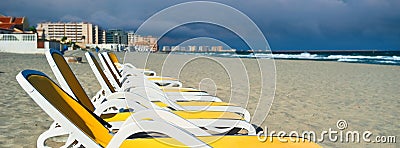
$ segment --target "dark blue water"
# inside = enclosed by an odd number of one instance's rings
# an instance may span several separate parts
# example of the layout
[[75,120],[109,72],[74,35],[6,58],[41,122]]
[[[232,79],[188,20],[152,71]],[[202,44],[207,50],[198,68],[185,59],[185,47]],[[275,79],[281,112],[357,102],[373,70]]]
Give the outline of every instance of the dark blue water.
[[356,51],[348,52],[350,51],[342,52],[327,52],[274,52],[273,54],[267,53],[250,53],[246,52],[238,53],[209,52],[199,52],[195,53],[191,52],[175,52],[172,54],[183,54],[196,55],[215,56],[219,57],[240,58],[257,58],[278,59],[301,60],[329,61],[332,61],[354,63],[379,64],[386,65],[396,65],[400,66],[400,51],[380,51],[376,52],[368,51],[370,52],[362,51]]

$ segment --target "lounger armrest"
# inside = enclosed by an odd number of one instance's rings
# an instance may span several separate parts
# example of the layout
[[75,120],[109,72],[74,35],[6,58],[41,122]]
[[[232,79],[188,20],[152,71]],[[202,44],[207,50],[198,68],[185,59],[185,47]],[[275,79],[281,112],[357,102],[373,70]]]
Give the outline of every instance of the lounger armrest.
[[[142,71],[141,74],[145,76],[156,76],[156,72],[155,71],[147,70],[141,70]],[[135,70],[136,70],[136,71],[141,69],[123,69],[119,72],[122,74],[130,73],[130,71]]]
[[107,101],[106,101],[101,104],[97,106],[94,112],[96,115],[100,116],[105,111],[110,108],[124,109],[131,109],[134,111],[142,110],[146,109],[148,108],[146,108],[137,102],[132,99],[127,100],[123,99],[111,99]]
[[192,147],[211,147],[189,133],[177,127],[165,122],[155,121],[137,121],[139,122],[134,122],[130,123],[125,126],[122,127],[113,137],[109,143],[107,147],[110,148],[114,148],[120,147],[124,140],[133,134],[143,132],[155,132],[164,134],[179,141],[187,146]]
[[168,98],[167,97],[167,96],[161,92],[160,93],[160,89],[150,88],[152,87],[148,88],[147,87],[145,88],[146,89],[137,87],[129,90],[129,92],[134,92],[139,95],[143,96],[147,98],[151,101],[157,101],[165,103],[169,107],[173,108],[175,110],[184,110],[184,108],[178,104],[174,103],[176,102]]
[[157,89],[160,89],[160,87],[153,82],[149,81],[151,80],[140,79],[132,77],[127,77],[127,78],[123,80],[122,86],[119,88],[123,91],[129,88],[136,87],[149,87]]
[[[168,87],[179,87],[179,88],[183,86],[184,85],[180,82],[175,80],[150,80],[154,83],[157,83],[162,84],[164,85],[159,85],[157,86]],[[165,85],[166,84],[168,85]]]
[[192,119],[191,121],[200,127],[205,127],[210,130],[214,130],[213,128],[217,127],[215,130],[216,131],[221,130],[225,130],[222,128],[217,128],[220,127],[224,127],[229,128],[228,130],[235,128],[239,128],[247,130],[248,133],[246,134],[250,135],[254,135],[258,134],[255,132],[257,132],[255,128],[251,123],[241,120],[222,119],[210,120],[196,119]]
[[138,69],[130,63],[126,63],[122,64],[123,66],[123,68],[125,68]]
[[122,75],[126,75],[133,74],[140,76],[144,76],[144,71],[138,70],[139,69],[134,69],[128,68],[130,69],[124,69],[120,72]]
[[189,111],[191,110],[200,111],[198,110],[215,111],[230,112],[239,114],[243,115],[244,120],[248,122],[250,122],[251,118],[250,113],[245,109],[239,106],[183,106],[184,109]]
[[197,136],[210,136],[212,135],[208,133],[191,122],[169,111],[161,109],[145,109],[147,110],[143,110],[137,111],[128,118],[125,122],[120,126],[123,127],[131,123],[144,120],[162,121],[164,122],[165,121],[173,125],[180,127]]
[[119,99],[127,99],[125,100],[128,106],[129,104],[129,103],[133,101],[142,105],[148,108],[152,108],[159,109],[161,108],[159,107],[150,101],[139,94],[138,94],[131,92],[116,92],[106,96],[107,101],[108,100]]

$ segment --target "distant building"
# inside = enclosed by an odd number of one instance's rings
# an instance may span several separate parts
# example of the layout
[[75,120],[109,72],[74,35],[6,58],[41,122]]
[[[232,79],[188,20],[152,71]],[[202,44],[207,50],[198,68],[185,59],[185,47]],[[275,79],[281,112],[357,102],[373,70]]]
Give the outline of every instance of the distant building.
[[128,32],[127,34],[128,46],[134,46],[135,39],[135,35],[137,35],[133,32]]
[[101,37],[98,38],[101,39],[101,44],[105,44],[106,42],[106,30],[101,30],[101,33],[99,33]]
[[38,41],[37,36],[37,34],[31,33],[28,34],[24,33],[20,33],[16,34],[0,34],[0,52],[24,53],[28,53],[32,54],[37,53],[43,53],[50,48],[60,50],[60,46],[61,46],[59,42],[45,41]]
[[180,46],[172,46],[171,49],[171,51],[179,51],[180,50]]
[[177,51],[178,52],[234,52],[237,50],[235,49],[224,49],[223,46],[211,46],[211,49],[210,46],[197,46],[191,45],[189,46],[162,46],[164,47],[160,50],[163,52]]
[[106,30],[105,35],[106,33],[106,38],[105,43],[108,44],[122,44],[127,45],[128,43],[128,38],[127,33],[122,30],[118,29],[109,29],[111,30]]
[[184,46],[180,46],[180,50],[178,47],[178,51],[186,51],[186,47]]
[[66,42],[70,41],[79,44],[83,45],[88,44],[101,44],[100,29],[97,25],[85,22],[45,22],[43,23],[38,23],[37,26],[36,30],[38,30],[38,32],[42,32],[43,33],[42,37],[39,33],[39,36],[47,40],[54,40],[61,41],[65,36],[66,38]]
[[197,46],[188,46],[189,50],[189,51],[193,52],[197,51]]
[[171,51],[171,47],[169,46],[163,46],[162,50],[160,51],[165,52],[170,52]]
[[4,16],[0,16],[0,33],[22,33],[27,30],[28,30],[29,26],[29,25],[28,21],[26,17],[20,17]]
[[220,52],[224,51],[223,47],[221,46],[212,46],[211,49],[212,52]]
[[208,52],[209,50],[209,46],[199,46],[198,49],[199,52]]
[[155,52],[153,51],[158,51],[158,46],[157,42],[158,38],[157,37],[149,36],[142,36],[132,33],[128,33],[128,38],[129,42],[128,44],[129,46],[133,46],[136,51],[150,51]]
[[55,49],[60,50],[61,43],[57,42],[38,40],[38,34],[33,31],[28,31],[29,27],[29,24],[26,17],[18,17],[4,16],[0,16],[0,52],[23,53],[28,53],[32,54],[37,53],[43,53],[47,50],[51,48]]
[[103,30],[100,26],[96,25],[94,27],[94,37],[93,35],[94,40],[93,44],[101,44],[105,43],[104,39],[102,38],[104,37],[103,34]]

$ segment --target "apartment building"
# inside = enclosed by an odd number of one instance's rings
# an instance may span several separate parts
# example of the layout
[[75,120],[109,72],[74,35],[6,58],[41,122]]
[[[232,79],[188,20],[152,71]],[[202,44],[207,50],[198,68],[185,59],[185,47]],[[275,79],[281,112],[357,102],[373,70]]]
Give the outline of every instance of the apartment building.
[[46,22],[42,23],[37,23],[37,28],[38,32],[43,32],[41,37],[47,40],[54,40],[61,41],[65,36],[67,42],[69,41],[82,44],[100,44],[102,40],[101,31],[100,27],[96,25],[90,23],[84,22]]
[[107,30],[104,34],[105,34],[105,43],[110,44],[122,44],[127,45],[128,43],[128,38],[127,33],[122,30],[118,29],[111,29]]
[[140,51],[156,51],[158,50],[157,39],[158,41],[157,37],[149,36],[143,36],[136,34],[132,33],[134,32],[129,32],[131,33],[128,33],[128,45],[131,46],[135,47],[135,50]]

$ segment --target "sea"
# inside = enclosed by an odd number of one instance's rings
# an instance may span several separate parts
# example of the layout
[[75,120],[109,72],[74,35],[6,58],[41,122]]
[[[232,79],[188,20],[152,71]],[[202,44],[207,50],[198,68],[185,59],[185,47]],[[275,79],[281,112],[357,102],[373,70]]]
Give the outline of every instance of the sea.
[[348,50],[344,51],[283,51],[269,52],[270,53],[264,52],[235,52],[237,53],[231,52],[170,52],[173,54],[199,55],[208,56],[222,57],[233,58],[261,58],[274,59],[297,60],[303,60],[326,61],[331,61],[353,63],[375,64],[388,65],[395,65],[400,66],[400,50],[394,51],[364,50],[366,51],[353,51]]

